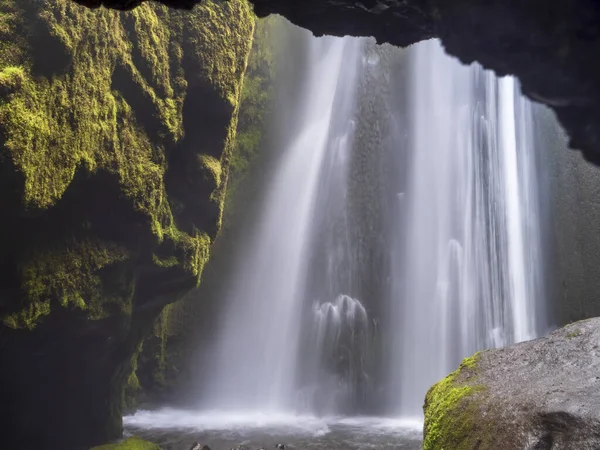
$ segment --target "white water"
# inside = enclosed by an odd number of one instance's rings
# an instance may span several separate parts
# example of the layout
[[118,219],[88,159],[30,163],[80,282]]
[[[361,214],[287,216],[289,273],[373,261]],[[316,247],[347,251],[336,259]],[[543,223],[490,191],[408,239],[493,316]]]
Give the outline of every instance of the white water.
[[124,422],[126,426],[141,428],[174,429],[190,429],[201,431],[235,430],[240,431],[259,430],[270,430],[276,433],[283,429],[290,432],[315,436],[323,436],[331,431],[331,426],[339,425],[374,430],[379,430],[383,433],[405,433],[409,430],[420,431],[423,424],[419,421],[415,421],[383,417],[353,417],[331,416],[318,417],[313,415],[286,413],[267,413],[256,411],[251,412],[241,411],[229,411],[225,413],[219,410],[207,411],[203,412],[165,408],[157,411],[149,411],[141,410],[132,415],[125,418]]
[[[306,354],[312,356],[314,363],[308,377],[310,384],[300,393],[304,395],[304,407],[313,413],[326,414],[334,414],[344,401],[353,404],[360,400],[356,398],[356,387],[361,383],[362,367],[369,351],[369,333],[370,325],[367,311],[359,301],[346,295],[339,295],[333,302],[315,303],[313,307],[313,331]],[[342,357],[346,359],[343,378],[327,370],[333,361]]]
[[309,40],[308,71],[304,93],[296,129],[289,130],[284,152],[277,171],[268,186],[261,217],[255,235],[248,236],[249,247],[237,263],[237,268],[232,278],[231,289],[224,301],[229,307],[216,344],[214,365],[203,407],[257,411],[289,411],[294,408],[297,395],[295,387],[298,367],[298,350],[302,329],[301,319],[313,218],[320,172],[326,151],[332,139],[330,135],[337,90],[342,89],[349,72],[341,70],[358,48],[355,41],[329,38]]
[[175,450],[188,450],[193,441],[208,442],[212,448],[222,449],[237,448],[241,443],[246,448],[275,448],[277,443],[285,443],[286,448],[301,450],[363,450],[367,449],[388,450],[420,450],[421,423],[380,417],[317,417],[309,415],[281,414],[231,411],[225,414],[219,411],[208,411],[201,413],[194,411],[164,409],[157,411],[140,411],[124,420],[127,429],[136,435]]
[[544,314],[541,263],[539,257],[541,244],[536,173],[534,165],[533,128],[531,106],[518,92],[514,78],[499,78],[475,65],[466,68],[446,55],[437,41],[428,41],[411,50],[412,119],[409,130],[411,159],[407,191],[402,195],[401,218],[406,233],[397,237],[405,242],[395,260],[396,274],[390,306],[393,320],[400,324],[394,336],[400,351],[393,356],[392,377],[398,380],[391,408],[405,416],[420,416],[424,395],[429,386],[456,368],[462,358],[481,349],[500,346],[536,337]]
[[[415,438],[384,437],[421,426],[423,398],[429,386],[456,368],[462,358],[484,348],[497,347],[537,336],[545,325],[539,186],[533,162],[535,147],[531,105],[521,96],[513,78],[500,79],[476,66],[465,67],[446,55],[435,40],[410,48],[402,80],[389,76],[391,53],[363,52],[364,41],[348,39],[307,39],[306,68],[300,103],[279,98],[278,108],[290,108],[298,119],[285,131],[276,171],[268,183],[259,222],[244,229],[246,246],[237,258],[225,297],[217,299],[225,308],[219,333],[214,338],[208,380],[198,380],[203,384],[202,412],[178,410],[142,411],[125,419],[127,427],[235,431],[245,430],[327,437],[303,448],[364,448],[364,439],[349,446],[337,438],[339,432],[352,440],[367,429],[380,433],[374,448],[415,448]],[[363,80],[385,84],[389,92],[399,91],[408,113],[401,122],[380,116],[371,131],[361,126],[360,110],[368,114],[394,103],[365,95]],[[406,167],[396,167],[404,191],[395,192],[390,181],[364,180],[365,152],[354,152],[360,144],[381,155],[380,166],[389,167],[392,159],[382,146],[391,141]],[[367,191],[371,182],[380,188],[384,211],[397,217],[374,220],[370,210],[353,210],[349,191]],[[373,259],[360,234],[365,231],[379,233],[381,252],[389,257],[388,266]],[[359,283],[371,277],[369,286],[385,283],[390,295],[373,295]],[[392,414],[393,419],[340,417],[364,411],[369,404],[369,414]],[[387,220],[396,225],[388,229],[381,225]],[[357,217],[364,226],[352,228]]]

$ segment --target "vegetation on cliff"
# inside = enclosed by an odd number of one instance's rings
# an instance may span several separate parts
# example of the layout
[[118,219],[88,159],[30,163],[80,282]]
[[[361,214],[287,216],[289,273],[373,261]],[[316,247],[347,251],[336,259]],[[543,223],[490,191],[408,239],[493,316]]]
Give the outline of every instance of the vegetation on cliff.
[[[129,374],[143,338],[164,306],[178,299],[198,284],[220,224],[236,130],[241,88],[254,25],[250,6],[243,0],[208,0],[190,12],[173,11],[162,5],[146,4],[128,13],[87,9],[68,0],[34,1],[0,0],[0,187],[3,191],[0,206],[3,216],[0,263],[0,332],[2,336],[0,398],[10,415],[2,418],[18,439],[31,433],[22,424],[39,423],[38,439],[61,448],[71,448],[62,439],[68,421],[72,439],[107,440],[120,432],[121,391],[126,381],[135,387],[136,377]],[[67,369],[59,364],[69,364],[69,377],[63,381],[58,374]],[[65,415],[90,409],[94,411],[76,418]],[[39,379],[55,380],[49,391]],[[108,395],[108,399],[95,404],[91,397]],[[36,350],[43,344],[49,346],[43,353]],[[20,392],[21,384],[32,387]]]
[[[424,407],[425,414],[423,450],[465,450],[473,448],[467,438],[471,429],[473,428],[477,411],[473,402],[474,395],[481,391],[481,387],[472,383],[466,384],[464,380],[471,380],[476,376],[478,353],[472,357],[465,358],[458,369],[431,387],[426,396]],[[462,400],[471,396],[471,400],[468,404]]]
[[140,439],[138,438],[132,437],[118,444],[111,444],[95,447],[91,450],[160,450],[160,447],[157,445]]
[[[267,124],[271,111],[271,103],[274,93],[279,43],[276,37],[283,22],[282,18],[270,17],[256,22],[252,47],[241,93],[236,137],[231,156],[227,190],[224,208],[224,222],[219,245],[215,255],[216,261],[212,259],[200,290],[192,292],[182,300],[167,306],[154,324],[152,331],[143,343],[137,363],[137,376],[133,376],[127,390],[128,407],[134,406],[136,396],[139,404],[150,397],[156,399],[173,394],[173,389],[181,388],[190,369],[183,368],[189,363],[191,351],[197,344],[197,331],[206,313],[207,303],[212,300],[211,288],[222,274],[232,248],[236,245],[230,231],[236,221],[236,210],[247,205],[248,191],[255,190],[247,178],[254,169],[259,169],[259,156],[265,153]],[[215,165],[215,174],[221,167]]]
[[277,63],[278,43],[276,39],[276,34],[282,22],[281,18],[271,17],[257,21],[254,36],[253,44],[248,63],[247,73],[243,85],[236,142],[231,163],[230,175],[231,185],[227,193],[228,211],[234,210],[235,187],[242,181],[249,171],[251,165],[259,155],[261,149],[266,145],[265,138],[268,116],[272,114],[271,107]]
[[[164,180],[171,152],[189,151],[199,156],[195,175],[209,179],[210,195],[221,209],[227,174],[224,169],[230,158],[241,79],[244,68],[242,56],[252,27],[249,8],[244,2],[206,3],[189,14],[173,12],[162,6],[145,6],[125,15],[112,11],[91,11],[64,0],[56,0],[37,7],[34,3],[3,0],[0,57],[0,83],[3,93],[0,102],[0,124],[4,138],[4,159],[10,159],[15,171],[23,177],[22,206],[25,211],[47,210],[57,204],[74,180],[77,170],[91,176],[104,171],[114,176],[121,194],[129,203],[159,244],[168,241],[178,255],[177,265],[186,273],[198,280],[207,255],[210,238],[200,227],[183,231],[178,228]],[[226,140],[216,150],[218,158],[204,152],[211,149],[181,149],[184,133],[183,102],[194,82],[190,78],[208,83],[218,99],[230,109],[231,124],[224,124]],[[33,327],[39,317],[49,312],[50,292],[42,292],[31,279],[40,256],[22,257],[24,284],[22,304],[17,313],[3,315],[10,326]],[[55,276],[58,291],[59,304],[86,308],[89,296],[73,291],[79,283],[84,290],[88,283]],[[93,273],[113,259],[122,260],[126,251],[107,259],[108,249],[81,244],[78,253],[89,253],[87,261],[79,261],[79,270]],[[45,250],[44,261],[58,261],[45,267],[60,270],[62,248]],[[227,28],[227,20],[231,14],[248,16],[236,31]],[[195,73],[186,75],[186,65],[193,67]],[[44,47],[41,51],[35,44],[43,38]],[[65,296],[65,288],[74,292]],[[95,307],[91,316],[99,316]]]

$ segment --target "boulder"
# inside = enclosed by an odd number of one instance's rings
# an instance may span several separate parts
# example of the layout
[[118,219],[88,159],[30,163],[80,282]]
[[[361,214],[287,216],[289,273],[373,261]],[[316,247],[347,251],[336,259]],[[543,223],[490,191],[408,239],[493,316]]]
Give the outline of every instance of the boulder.
[[207,445],[201,444],[197,442],[194,442],[190,448],[190,450],[211,450],[211,448]]
[[600,317],[570,324],[546,337],[518,344],[505,348],[484,351],[464,360],[459,369],[432,387],[427,394],[425,404],[424,450],[559,450],[585,450],[600,449]]

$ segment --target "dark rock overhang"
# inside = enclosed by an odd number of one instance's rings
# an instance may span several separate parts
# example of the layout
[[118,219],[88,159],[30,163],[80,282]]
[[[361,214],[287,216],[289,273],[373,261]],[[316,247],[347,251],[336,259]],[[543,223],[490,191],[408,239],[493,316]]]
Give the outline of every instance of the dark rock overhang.
[[[280,14],[296,24],[311,30],[317,35],[328,34],[332,35],[373,36],[380,42],[403,46],[434,37],[441,39],[447,51],[465,63],[477,62],[501,75],[512,74],[519,77],[524,94],[553,108],[569,135],[571,147],[581,150],[587,159],[600,166],[600,2],[596,0],[318,0],[249,0],[254,4],[257,15]],[[144,0],[74,0],[87,6],[129,9],[141,4]],[[170,7],[190,8],[201,0],[160,0]]]

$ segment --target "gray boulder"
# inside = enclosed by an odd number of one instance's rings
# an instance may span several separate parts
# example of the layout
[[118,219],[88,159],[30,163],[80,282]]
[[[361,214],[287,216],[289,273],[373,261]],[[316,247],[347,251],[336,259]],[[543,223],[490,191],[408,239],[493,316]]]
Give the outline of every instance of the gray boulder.
[[600,450],[600,317],[574,323],[552,333],[547,337],[514,345],[507,348],[484,351],[464,360],[459,369],[432,387],[427,394],[425,404],[424,450]]
[[207,445],[201,444],[197,442],[194,442],[190,448],[190,450],[211,450],[209,446]]

